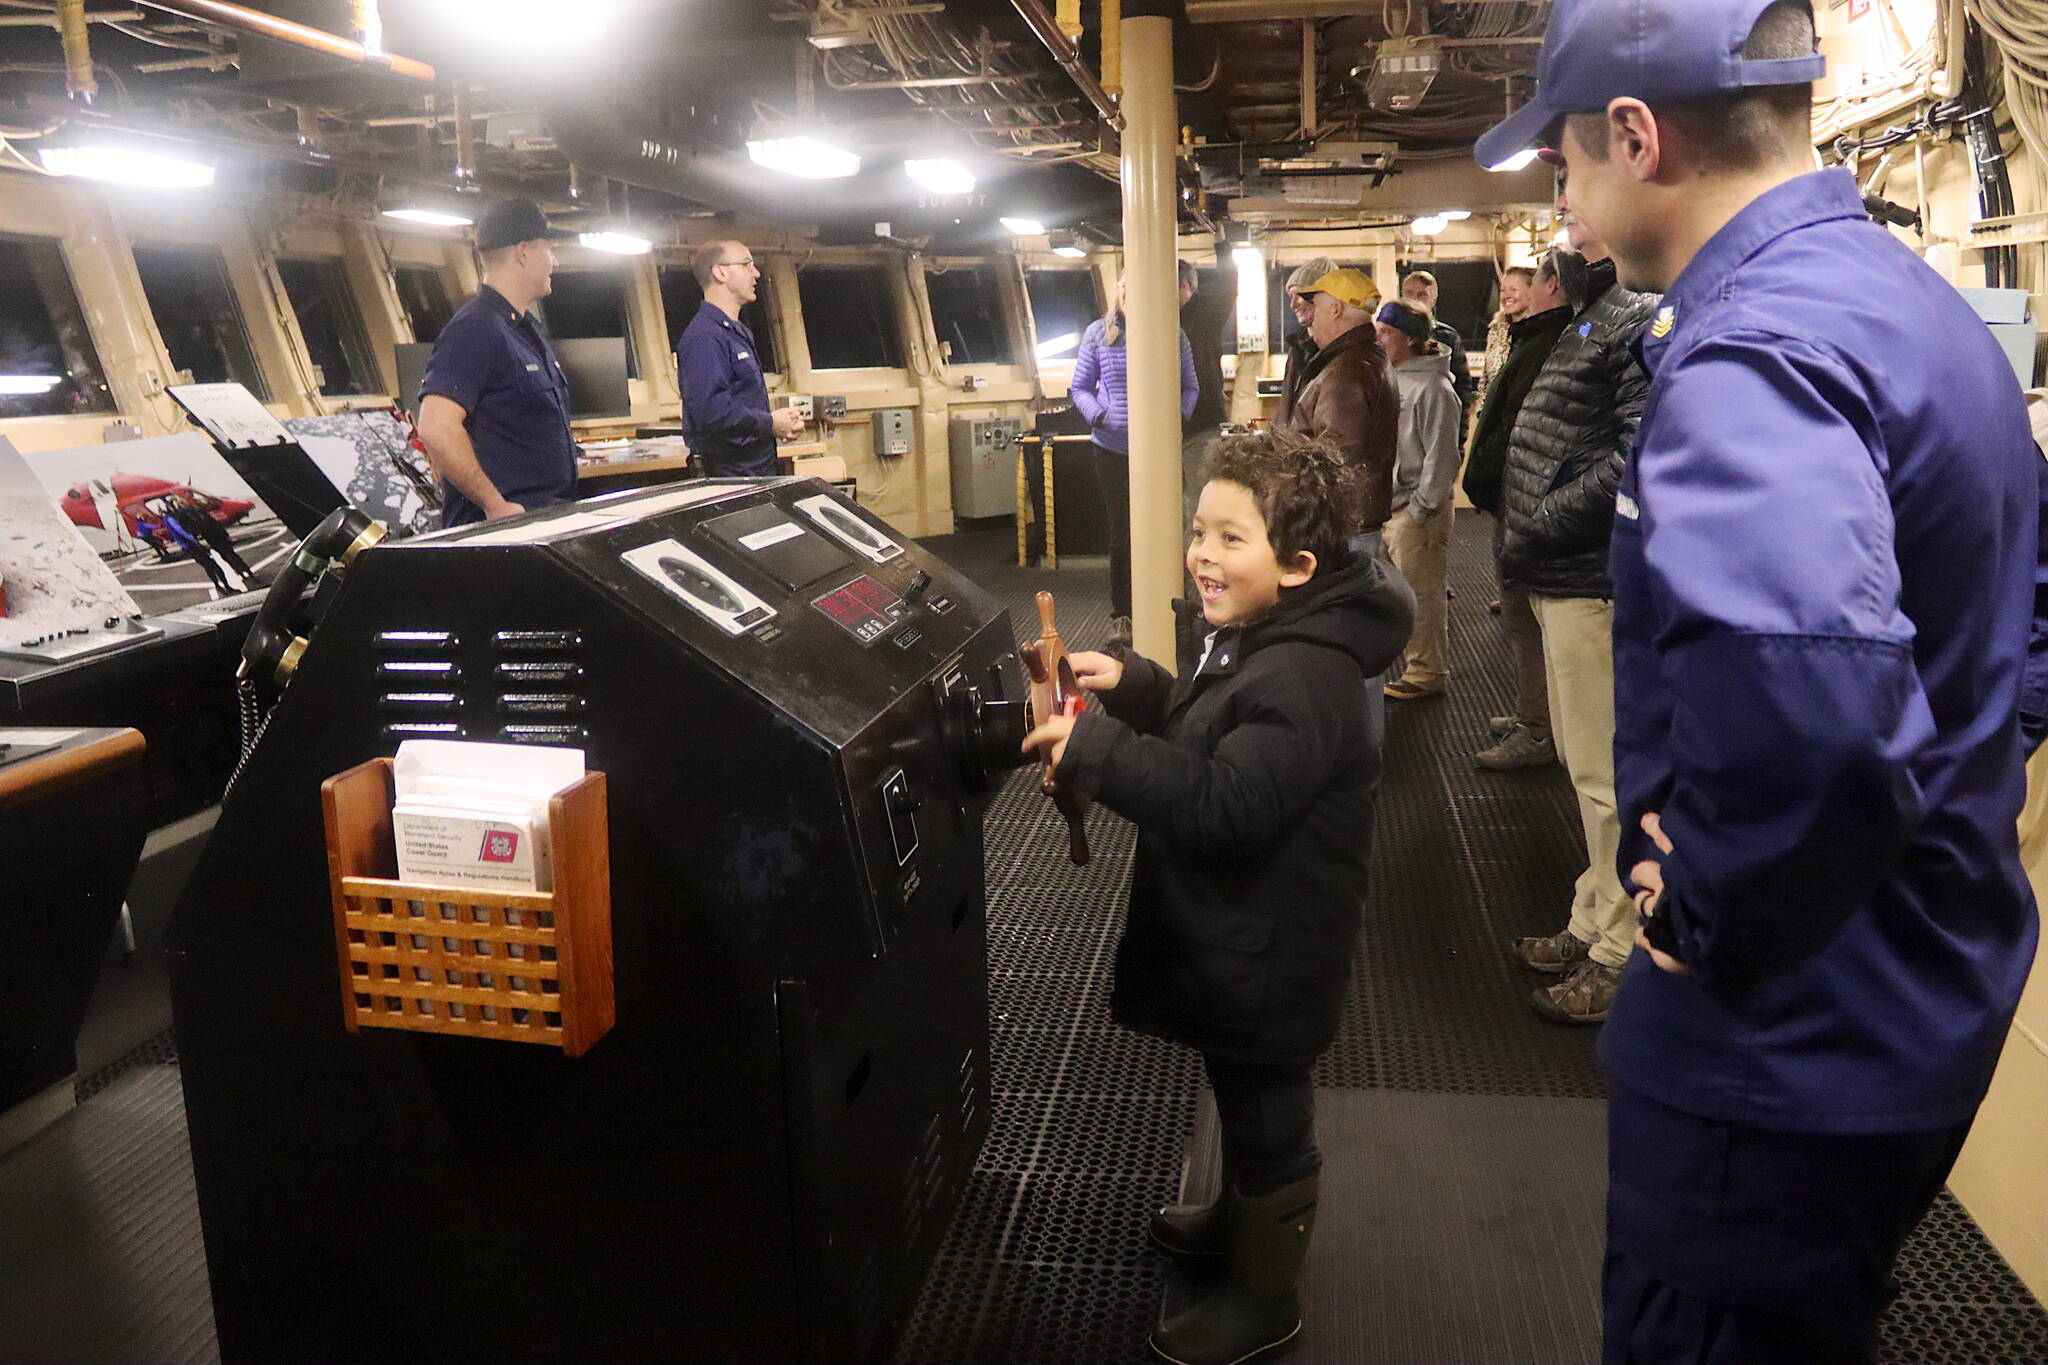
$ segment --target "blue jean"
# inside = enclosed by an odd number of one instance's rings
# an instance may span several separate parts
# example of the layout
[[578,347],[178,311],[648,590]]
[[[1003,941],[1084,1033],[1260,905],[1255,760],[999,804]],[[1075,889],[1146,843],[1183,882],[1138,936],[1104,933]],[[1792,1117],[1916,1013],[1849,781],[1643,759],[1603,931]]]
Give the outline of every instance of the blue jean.
[[[1378,757],[1383,753],[1386,730],[1386,700],[1383,689],[1385,674],[1365,679],[1365,725],[1367,742],[1375,756],[1374,788],[1377,788],[1379,766]],[[1353,537],[1348,545],[1354,556],[1383,558],[1381,529],[1376,527]]]

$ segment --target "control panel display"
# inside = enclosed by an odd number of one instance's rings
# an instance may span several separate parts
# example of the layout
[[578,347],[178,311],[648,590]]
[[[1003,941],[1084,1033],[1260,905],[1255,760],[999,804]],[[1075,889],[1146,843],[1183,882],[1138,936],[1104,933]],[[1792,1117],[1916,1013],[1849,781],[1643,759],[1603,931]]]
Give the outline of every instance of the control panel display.
[[906,612],[904,600],[871,577],[865,575],[813,600],[812,605],[825,616],[864,644],[872,643],[891,628]]

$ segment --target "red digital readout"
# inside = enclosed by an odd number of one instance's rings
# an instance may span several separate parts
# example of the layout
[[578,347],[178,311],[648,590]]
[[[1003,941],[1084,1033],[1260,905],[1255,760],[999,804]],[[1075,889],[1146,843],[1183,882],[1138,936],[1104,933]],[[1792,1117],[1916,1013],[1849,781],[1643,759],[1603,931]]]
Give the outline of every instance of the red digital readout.
[[873,578],[864,576],[812,601],[812,605],[841,627],[864,641],[872,640],[890,627],[903,608],[901,599]]

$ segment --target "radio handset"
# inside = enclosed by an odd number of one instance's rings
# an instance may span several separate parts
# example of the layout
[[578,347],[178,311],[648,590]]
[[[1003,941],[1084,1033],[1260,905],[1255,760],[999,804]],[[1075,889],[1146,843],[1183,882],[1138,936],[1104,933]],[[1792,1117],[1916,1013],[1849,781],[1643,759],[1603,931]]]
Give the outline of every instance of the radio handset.
[[387,529],[357,509],[347,506],[333,510],[303,541],[273,581],[242,647],[242,661],[237,673],[238,680],[263,679],[281,688],[288,684],[308,643],[307,637],[295,635],[288,624],[291,612],[307,588],[333,569],[346,569],[362,551],[384,539]]

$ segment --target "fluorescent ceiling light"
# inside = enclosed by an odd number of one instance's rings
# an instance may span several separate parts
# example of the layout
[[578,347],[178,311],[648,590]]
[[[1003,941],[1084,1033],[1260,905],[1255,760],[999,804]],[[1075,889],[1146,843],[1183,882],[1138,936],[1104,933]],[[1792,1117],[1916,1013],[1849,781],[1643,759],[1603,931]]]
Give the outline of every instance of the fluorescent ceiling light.
[[1487,168],[1490,172],[1513,172],[1523,169],[1536,159],[1537,149],[1530,148],[1517,152]]
[[1440,210],[1435,216],[1450,222],[1466,220],[1472,216],[1471,211],[1463,209]]
[[963,195],[972,193],[976,187],[976,177],[958,162],[948,158],[904,160],[903,167],[906,173],[913,181],[936,194],[947,195]]
[[628,233],[609,231],[580,233],[578,240],[581,246],[601,252],[623,255],[642,255],[650,253],[654,243],[649,239]]
[[382,216],[401,221],[435,227],[460,227],[472,225],[475,219],[465,215],[429,209],[408,207],[382,210]]
[[1088,254],[1087,249],[1073,245],[1064,245],[1053,248],[1053,255],[1069,258],[1085,258]]
[[61,375],[0,375],[0,395],[31,395],[47,393],[63,381]]
[[849,177],[859,173],[862,158],[855,154],[813,137],[798,135],[752,140],[747,144],[750,157],[756,163],[785,174],[810,179],[828,179]]
[[551,50],[567,43],[584,43],[603,35],[618,16],[623,4],[616,0],[504,0],[443,0],[442,7],[460,22],[481,25],[501,43],[509,41],[529,50]]
[[1411,220],[1410,229],[1415,235],[1432,236],[1441,233],[1448,225],[1447,220],[1441,215],[1428,215]]
[[1046,234],[1047,228],[1042,221],[1030,218],[1005,216],[1000,218],[999,223],[1008,231],[1017,236],[1037,236]]
[[143,150],[127,146],[88,143],[37,149],[43,167],[52,173],[145,188],[184,189],[209,187],[215,182],[215,167],[168,153]]
[[1035,349],[1037,358],[1041,360],[1054,359],[1076,351],[1080,340],[1080,333],[1071,332],[1040,342]]

